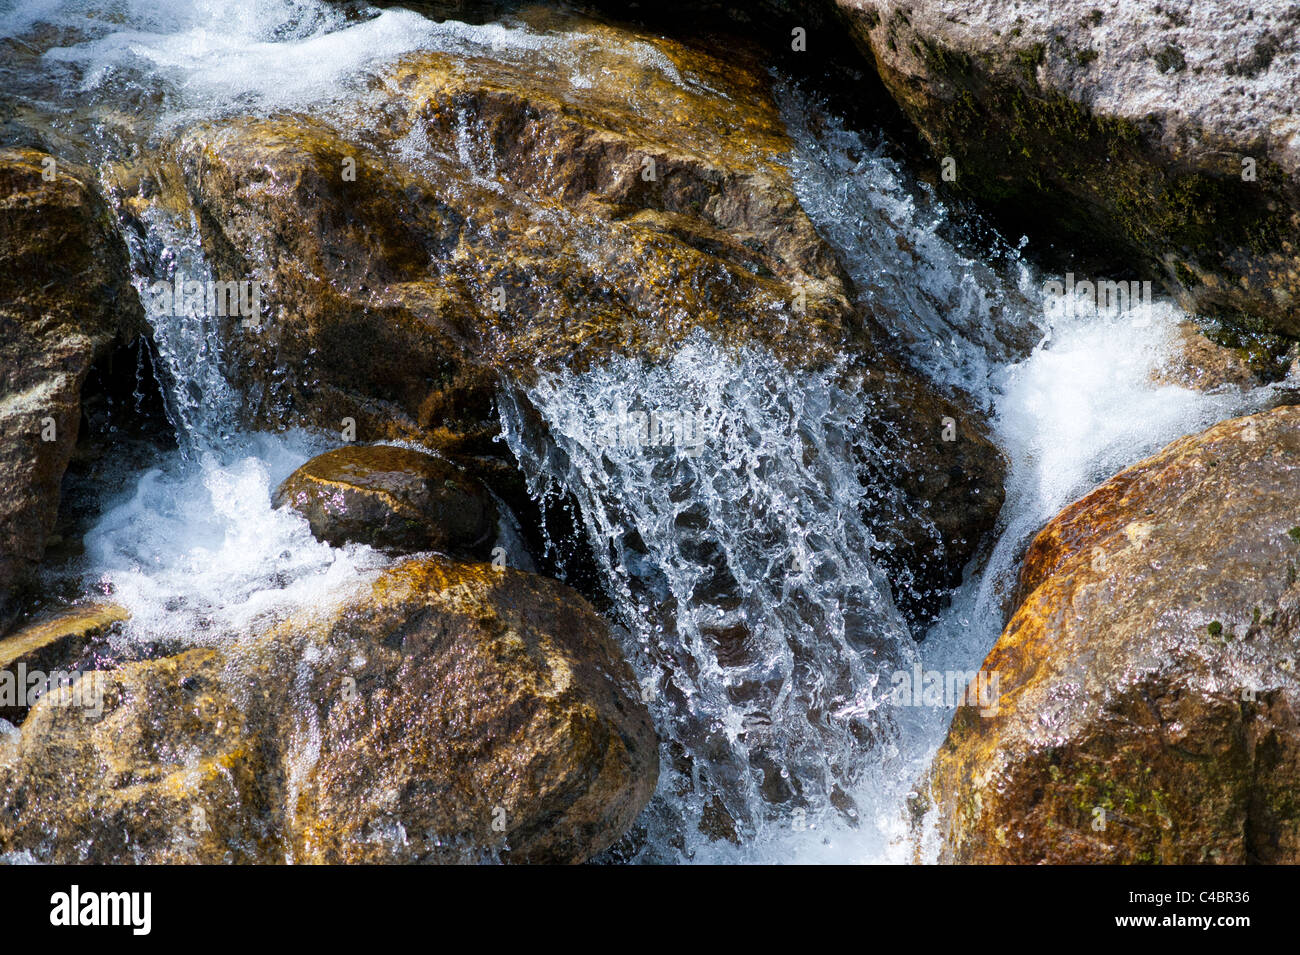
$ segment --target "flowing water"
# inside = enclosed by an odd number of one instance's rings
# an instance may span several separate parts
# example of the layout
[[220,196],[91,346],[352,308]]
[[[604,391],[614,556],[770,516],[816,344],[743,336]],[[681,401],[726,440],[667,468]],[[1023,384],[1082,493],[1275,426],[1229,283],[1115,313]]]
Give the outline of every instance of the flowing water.
[[[997,540],[926,635],[912,633],[891,601],[888,581],[868,556],[874,539],[862,503],[890,490],[863,486],[856,460],[888,457],[864,435],[871,395],[837,370],[795,373],[760,350],[725,351],[701,335],[658,364],[622,358],[585,372],[545,375],[523,392],[499,396],[504,437],[538,496],[572,501],[605,578],[615,622],[664,741],[660,789],[620,857],[651,861],[908,861],[907,794],[946,730],[952,707],[899,707],[889,700],[892,675],[913,669],[973,671],[997,636],[1018,553],[1046,518],[1102,479],[1184,433],[1267,402],[1268,393],[1206,395],[1151,382],[1182,315],[1170,302],[1116,313],[1041,292],[1044,279],[1021,256],[1025,242],[971,245],[941,203],[881,146],[842,126],[778,82],[779,101],[796,146],[789,163],[803,205],[846,265],[866,304],[913,363],[941,384],[962,390],[989,420],[1010,465]],[[438,24],[397,8],[356,17],[316,0],[0,2],[0,37],[10,37],[0,79],[28,120],[37,115],[96,168],[131,158],[167,130],[224,114],[296,109],[356,110],[360,74],[421,48],[545,50],[584,84],[582,47],[560,45],[523,27]],[[326,435],[245,433],[237,426],[239,397],[224,381],[222,345],[201,314],[153,315],[155,348],[178,449],[130,481],[91,528],[77,573],[88,593],[110,595],[134,614],[124,639],[221,640],[293,608],[337,599],[384,566],[368,547],[331,548],[314,540],[302,519],[270,508],[270,492],[293,468],[331,443]],[[195,224],[156,214],[128,237],[137,289],[161,279],[206,275]],[[461,161],[490,176],[492,162],[466,137]],[[624,440],[626,421],[651,425],[651,446]],[[525,406],[542,413],[546,437],[528,428]]]

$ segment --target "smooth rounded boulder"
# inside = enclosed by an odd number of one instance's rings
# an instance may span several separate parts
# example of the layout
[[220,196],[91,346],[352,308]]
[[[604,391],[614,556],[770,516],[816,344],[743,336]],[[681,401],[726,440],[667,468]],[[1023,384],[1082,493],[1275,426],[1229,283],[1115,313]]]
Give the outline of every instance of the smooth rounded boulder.
[[489,555],[496,533],[496,508],[487,490],[450,463],[426,453],[405,448],[381,445],[337,448],[314,457],[295,471],[279,486],[273,498],[274,506],[289,506],[306,517],[316,538],[337,546],[351,542],[366,544],[395,554],[432,550],[451,555],[482,558]]
[[554,580],[485,565],[460,565],[413,559],[384,575],[368,594],[310,630],[293,621],[270,634],[270,642],[288,676],[274,710],[293,787],[285,808],[287,848],[296,861],[342,863],[398,861],[459,862],[492,858],[531,863],[581,862],[622,836],[653,793],[658,775],[658,742],[633,674],[604,622],[578,594]]

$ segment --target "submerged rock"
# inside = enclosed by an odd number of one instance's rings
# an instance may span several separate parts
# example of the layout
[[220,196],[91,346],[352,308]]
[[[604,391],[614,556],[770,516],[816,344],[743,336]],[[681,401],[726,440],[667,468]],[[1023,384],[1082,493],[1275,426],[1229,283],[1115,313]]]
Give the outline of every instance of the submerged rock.
[[1063,235],[1131,255],[1162,276],[1188,310],[1231,318],[1242,325],[1300,336],[1300,117],[1294,110],[1294,78],[1300,68],[1300,21],[1292,4],[1221,0],[1184,9],[1150,0],[1102,6],[1090,0],[1031,0],[1015,4],[972,4],[962,0],[837,0],[885,84],[937,155],[954,160],[955,186],[1023,219],[1031,213]]
[[983,417],[934,391],[911,374],[887,362],[879,362],[871,376],[873,418],[863,425],[887,456],[864,463],[863,480],[873,499],[867,512],[877,544],[873,556],[889,574],[895,602],[910,620],[924,624],[935,620],[947,593],[961,582],[966,565],[994,529],[1004,501],[1005,460],[988,435]]
[[130,281],[125,247],[112,226],[108,206],[87,184],[87,172],[34,149],[0,149],[0,619],[13,592],[43,557],[46,539],[55,525],[60,497],[60,484],[76,445],[81,417],[81,390],[94,362],[108,354],[115,342],[135,337],[143,315]]
[[1300,765],[1300,586],[1296,581],[1300,558],[1300,406],[1289,406],[1223,423],[1174,444],[1114,477],[1052,519],[1026,554],[1021,581],[1022,603],[983,665],[1001,689],[994,716],[960,708],[932,769],[929,792],[937,805],[943,858],[953,862],[1273,863],[1300,862],[1300,807],[1294,795]]
[[20,733],[0,739],[0,852],[28,852],[47,862],[461,862],[495,858],[532,862],[581,862],[608,846],[629,826],[654,789],[659,765],[655,735],[631,674],[604,623],[579,596],[556,581],[487,566],[412,559],[381,576],[368,591],[331,608],[304,613],[260,637],[85,675],[100,706],[65,706],[53,694],[34,706]]
[[434,549],[444,554],[483,558],[489,555],[496,529],[496,509],[487,491],[454,466],[431,455],[397,446],[348,447],[322,453],[301,466],[279,486],[272,501],[276,507],[288,505],[306,516],[315,537],[336,546],[353,541],[400,554]]

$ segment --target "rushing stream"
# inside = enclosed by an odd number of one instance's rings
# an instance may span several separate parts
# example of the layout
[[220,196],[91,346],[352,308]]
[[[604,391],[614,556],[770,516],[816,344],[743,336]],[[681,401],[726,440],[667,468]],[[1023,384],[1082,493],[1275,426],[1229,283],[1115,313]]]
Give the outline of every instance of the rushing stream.
[[[1208,395],[1152,382],[1183,313],[1168,301],[1112,312],[1042,292],[1045,278],[1021,257],[1024,243],[971,249],[934,196],[882,148],[829,119],[807,122],[814,109],[778,79],[779,102],[796,147],[789,161],[803,206],[844,263],[866,303],[917,367],[945,385],[961,389],[988,415],[1009,467],[998,539],[921,642],[895,609],[885,576],[873,563],[855,454],[882,455],[862,436],[871,403],[832,370],[796,374],[759,349],[728,352],[700,334],[663,362],[614,359],[590,371],[543,376],[524,393],[499,396],[504,436],[537,495],[576,500],[632,664],[665,742],[659,791],[643,818],[646,838],[629,851],[641,860],[908,861],[906,797],[946,730],[952,708],[889,706],[890,674],[903,670],[975,671],[999,632],[1017,555],[1045,519],[1099,481],[1178,436],[1265,403],[1267,393]],[[153,137],[201,118],[289,109],[357,110],[348,78],[414,50],[543,46],[525,27],[441,25],[396,8],[357,21],[317,0],[124,1],[113,3],[0,0],[0,36],[18,38],[27,53],[0,69],[6,88],[80,147],[96,169],[127,158]],[[330,444],[327,435],[245,433],[236,425],[239,397],[220,374],[220,341],[198,314],[152,318],[168,413],[180,446],[130,481],[91,528],[77,573],[87,592],[109,594],[133,613],[124,639],[220,640],[264,617],[339,597],[386,563],[367,547],[333,548],[314,540],[301,517],[270,508],[270,493],[291,470]],[[194,224],[158,215],[127,237],[141,295],[156,279],[206,274]],[[663,440],[654,448],[614,445],[599,430],[630,414],[656,423]],[[540,412],[550,431],[545,440],[527,428],[523,402]],[[574,82],[581,81],[581,50],[570,50]],[[465,143],[465,162],[488,161]]]

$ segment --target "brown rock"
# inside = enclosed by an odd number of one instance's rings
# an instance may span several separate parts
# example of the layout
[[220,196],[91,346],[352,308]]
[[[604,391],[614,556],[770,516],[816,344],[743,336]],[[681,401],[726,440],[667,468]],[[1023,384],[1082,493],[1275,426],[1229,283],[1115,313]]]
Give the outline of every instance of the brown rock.
[[884,461],[864,461],[864,484],[878,493],[868,515],[878,546],[874,556],[888,573],[896,605],[911,619],[924,623],[935,619],[947,592],[960,583],[966,565],[996,524],[1004,499],[1005,460],[988,436],[983,418],[940,394],[908,372],[887,361],[879,361],[870,376],[872,418],[863,424],[886,454]]
[[435,550],[445,554],[486,558],[496,534],[496,508],[486,490],[452,465],[426,453],[392,446],[348,446],[320,454],[292,473],[278,488],[273,499],[275,506],[291,506],[307,518],[316,537],[338,547],[347,542],[364,543],[396,554]]
[[270,863],[284,861],[275,811],[284,788],[275,749],[259,739],[249,708],[235,703],[223,671],[224,658],[218,651],[196,649],[168,658],[83,674],[76,685],[53,692],[33,707],[21,733],[0,743],[0,852],[30,852],[38,861],[68,864],[175,863]]
[[1196,323],[1188,321],[1179,324],[1174,349],[1167,361],[1153,371],[1152,380],[1164,384],[1173,384],[1199,391],[1214,391],[1222,388],[1247,389],[1263,384],[1265,379],[1252,365],[1243,351],[1218,344],[1210,339]]
[[384,574],[367,593],[296,617],[262,636],[81,676],[81,684],[97,679],[98,708],[66,706],[78,685],[55,692],[35,705],[21,731],[0,740],[0,853],[28,852],[43,862],[463,862],[494,858],[531,862],[581,862],[610,845],[628,827],[654,791],[658,770],[657,740],[633,677],[603,622],[575,592],[552,580],[486,566],[413,559]]
[[1022,592],[1028,594],[983,665],[999,677],[1000,698],[996,717],[960,708],[932,769],[930,784],[946,859],[958,862],[1300,862],[1300,807],[1293,784],[1300,767],[1300,696],[1296,652],[1300,628],[1300,510],[1300,407],[1288,406],[1215,425],[1122,472],[1055,517],[1031,545],[1022,571]]
[[654,791],[658,770],[658,744],[633,676],[602,620],[572,590],[544,578],[481,566],[411,560],[383,577],[369,596],[304,638],[290,625],[271,635],[278,653],[299,661],[295,647],[311,648],[318,661],[297,668],[290,699],[279,711],[288,764],[297,768],[287,824],[294,859],[315,862],[464,861],[501,850],[514,862],[578,862],[608,846],[629,826]]
[[28,626],[0,640],[0,718],[16,724],[21,722],[28,711],[26,690],[29,686],[28,679],[35,671],[46,677],[65,670],[67,664],[78,656],[91,638],[116,623],[129,619],[129,613],[117,604],[94,604],[72,609]]
[[108,353],[115,339],[131,338],[141,326],[142,312],[130,281],[125,248],[112,226],[106,204],[89,188],[87,173],[32,149],[0,149],[0,615],[13,590],[43,557],[45,540],[56,522],[61,482],[79,433],[81,388],[93,363]]

